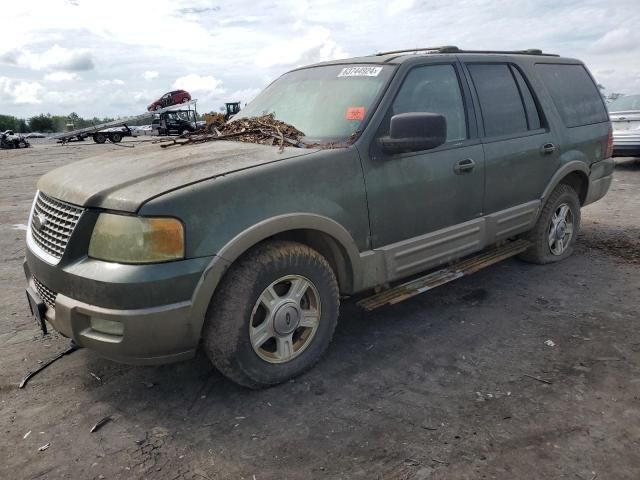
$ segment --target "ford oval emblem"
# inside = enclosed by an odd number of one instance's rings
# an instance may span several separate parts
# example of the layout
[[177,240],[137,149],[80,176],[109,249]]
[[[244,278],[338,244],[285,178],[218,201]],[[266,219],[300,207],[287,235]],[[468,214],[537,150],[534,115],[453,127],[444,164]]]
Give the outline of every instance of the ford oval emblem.
[[47,219],[44,213],[38,213],[36,214],[35,214],[32,221],[33,227],[37,230],[41,230],[47,223]]

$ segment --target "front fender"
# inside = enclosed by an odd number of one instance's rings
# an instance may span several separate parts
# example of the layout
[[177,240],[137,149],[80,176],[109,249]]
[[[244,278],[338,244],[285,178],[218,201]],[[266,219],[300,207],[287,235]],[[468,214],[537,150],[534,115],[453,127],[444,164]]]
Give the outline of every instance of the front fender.
[[318,214],[302,213],[291,213],[274,217],[260,222],[241,232],[223,246],[206,268],[197,285],[192,298],[192,321],[195,328],[202,328],[208,306],[215,290],[229,266],[245,252],[260,242],[278,234],[296,230],[309,230],[316,231],[329,235],[345,250],[354,277],[353,283],[357,285],[362,284],[360,262],[360,255],[355,241],[346,229],[336,221]]

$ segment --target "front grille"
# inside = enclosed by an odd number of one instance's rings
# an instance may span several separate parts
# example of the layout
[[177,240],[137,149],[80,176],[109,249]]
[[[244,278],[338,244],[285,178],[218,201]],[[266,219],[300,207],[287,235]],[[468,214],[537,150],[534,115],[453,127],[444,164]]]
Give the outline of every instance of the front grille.
[[55,303],[57,294],[53,291],[44,285],[34,276],[33,279],[37,292],[46,305],[51,308],[55,308]]
[[83,209],[52,198],[40,192],[36,200],[31,221],[31,230],[33,239],[38,246],[45,252],[58,259],[63,255],[70,237],[73,232],[82,213]]

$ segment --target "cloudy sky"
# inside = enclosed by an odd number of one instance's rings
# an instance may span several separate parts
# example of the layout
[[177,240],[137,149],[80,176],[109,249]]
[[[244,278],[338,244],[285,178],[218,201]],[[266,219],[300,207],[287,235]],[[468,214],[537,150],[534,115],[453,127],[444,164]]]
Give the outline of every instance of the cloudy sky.
[[315,0],[249,0],[202,1],[172,0],[19,0],[2,7],[2,26],[0,30],[0,113],[27,117],[38,113],[67,114],[74,111],[85,117],[135,114],[145,110],[147,105],[166,91],[176,88],[188,89],[199,101],[199,111],[217,110],[224,101],[247,101],[274,78],[300,64],[403,48],[454,45],[469,49],[512,49],[535,48],[583,59],[608,92],[640,93],[640,0],[395,0],[375,1]]

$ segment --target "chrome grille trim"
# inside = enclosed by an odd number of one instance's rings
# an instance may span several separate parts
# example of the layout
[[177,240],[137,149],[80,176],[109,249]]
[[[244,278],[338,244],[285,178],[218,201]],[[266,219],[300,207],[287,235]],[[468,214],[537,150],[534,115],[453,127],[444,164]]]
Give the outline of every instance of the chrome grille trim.
[[57,293],[56,293],[44,285],[33,275],[33,280],[36,290],[38,294],[44,302],[49,308],[55,309],[55,304]]
[[[56,264],[64,253],[70,238],[82,214],[84,209],[52,198],[41,192],[37,192],[29,222],[28,235],[28,242],[34,252],[51,263]],[[35,216],[44,219],[44,225],[37,229],[34,223]]]

